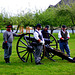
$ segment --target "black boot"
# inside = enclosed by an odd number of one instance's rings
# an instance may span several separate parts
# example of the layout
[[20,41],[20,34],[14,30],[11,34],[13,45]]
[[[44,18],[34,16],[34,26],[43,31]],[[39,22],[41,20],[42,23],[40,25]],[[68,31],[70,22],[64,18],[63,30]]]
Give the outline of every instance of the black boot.
[[4,58],[6,64],[7,62],[8,64],[8,58]]
[[5,59],[5,63],[10,63],[9,58],[3,58]]
[[6,59],[8,60],[8,63],[10,63],[10,58]]
[[37,63],[36,64],[36,65],[40,65],[44,63],[39,62]]

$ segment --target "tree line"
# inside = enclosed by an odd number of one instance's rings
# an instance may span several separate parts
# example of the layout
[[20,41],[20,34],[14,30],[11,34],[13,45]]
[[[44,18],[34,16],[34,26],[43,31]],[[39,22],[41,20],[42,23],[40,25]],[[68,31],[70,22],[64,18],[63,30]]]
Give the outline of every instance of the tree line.
[[8,14],[7,13],[3,14],[5,13],[0,13],[0,28],[4,28],[5,26],[9,24],[16,25],[20,25],[24,26],[25,29],[27,27],[25,26],[35,27],[37,23],[40,23],[42,26],[43,27],[47,25],[51,26],[50,27],[51,33],[53,33],[53,30],[60,28],[63,24],[67,26],[67,30],[68,28],[72,30],[72,33],[74,33],[73,30],[74,30],[75,22],[75,3],[71,3],[70,5],[66,5],[63,3],[60,7],[58,4],[58,7],[51,7],[42,12],[40,10],[35,12],[35,13],[28,12],[26,13],[21,12],[21,13],[15,16],[8,16]]

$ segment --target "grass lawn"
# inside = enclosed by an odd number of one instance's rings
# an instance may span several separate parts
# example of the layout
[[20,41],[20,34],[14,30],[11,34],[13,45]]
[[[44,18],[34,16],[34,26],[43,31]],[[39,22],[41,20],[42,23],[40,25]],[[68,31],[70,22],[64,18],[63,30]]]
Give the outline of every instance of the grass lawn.
[[[4,34],[0,33],[0,75],[75,75],[75,66],[74,68],[75,64],[75,63],[68,62],[67,60],[61,60],[61,58],[57,56],[54,56],[53,59],[57,61],[55,62],[54,62],[50,60],[45,57],[41,62],[45,64],[41,65],[35,65],[35,64],[34,60],[32,63],[28,61],[27,63],[22,62],[19,58],[16,51],[16,46],[18,39],[18,37],[15,37],[13,42],[12,53],[11,57],[10,58],[11,63],[7,64],[5,63],[4,58],[4,50],[2,49],[3,35]],[[75,33],[74,35],[70,34],[69,45],[70,49],[71,57],[74,57],[75,55]],[[58,38],[58,37],[57,33],[52,34],[54,35],[57,40]]]

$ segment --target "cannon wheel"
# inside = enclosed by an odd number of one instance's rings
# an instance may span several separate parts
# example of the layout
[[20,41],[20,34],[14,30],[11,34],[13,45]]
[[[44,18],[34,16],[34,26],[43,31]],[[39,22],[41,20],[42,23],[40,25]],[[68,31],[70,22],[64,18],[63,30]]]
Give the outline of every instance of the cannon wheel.
[[[49,34],[50,40],[51,41],[49,45],[49,47],[54,48],[56,48],[57,50],[58,46],[58,43],[55,37],[51,34]],[[44,58],[46,52],[48,56],[47,58],[53,61],[56,61],[52,59],[55,55],[49,51],[47,50],[42,52],[44,53],[43,54],[42,59]],[[45,50],[45,49],[44,48],[44,50]]]
[[27,35],[23,34],[22,34],[19,39],[17,43],[16,49],[17,51],[17,53],[19,57],[23,62],[27,62],[29,58],[31,58],[31,62],[32,62],[33,52],[34,51],[32,47],[31,45],[30,47],[30,42],[27,40],[25,36]]
[[58,43],[55,37],[51,34],[49,34],[51,43],[48,45],[53,48],[58,48]]

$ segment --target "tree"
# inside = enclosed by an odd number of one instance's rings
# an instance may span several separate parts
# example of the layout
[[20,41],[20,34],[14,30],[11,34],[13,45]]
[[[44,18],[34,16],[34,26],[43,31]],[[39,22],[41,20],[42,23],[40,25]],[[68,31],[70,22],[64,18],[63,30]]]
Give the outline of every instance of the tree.
[[1,12],[0,17],[0,28],[2,28],[4,24],[3,19],[3,14]]
[[72,34],[73,32],[74,34],[73,29],[75,25],[75,13],[74,15],[75,11],[75,7],[74,9],[75,3],[70,4],[72,5],[64,5],[60,7],[62,8],[58,8],[57,13],[58,17],[60,22],[59,23],[61,22],[61,26],[63,24],[67,25],[68,28],[69,26],[72,30]]

